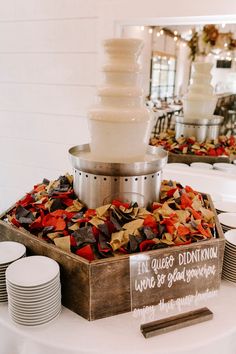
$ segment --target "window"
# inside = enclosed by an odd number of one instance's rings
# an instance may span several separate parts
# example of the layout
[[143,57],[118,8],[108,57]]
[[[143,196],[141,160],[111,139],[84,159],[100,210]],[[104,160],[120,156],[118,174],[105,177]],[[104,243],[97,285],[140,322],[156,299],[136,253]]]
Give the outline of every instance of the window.
[[151,81],[150,89],[151,95],[152,100],[170,98],[174,97],[175,80],[176,68],[176,57],[160,54],[155,54],[152,58]]

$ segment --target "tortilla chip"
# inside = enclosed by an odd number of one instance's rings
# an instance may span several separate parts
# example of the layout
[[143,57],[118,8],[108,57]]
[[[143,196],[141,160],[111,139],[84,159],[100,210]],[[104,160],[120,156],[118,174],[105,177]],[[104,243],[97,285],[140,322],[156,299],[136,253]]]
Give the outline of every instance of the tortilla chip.
[[106,204],[108,205],[104,205],[100,207],[96,208],[96,212],[98,217],[103,217],[106,213],[107,215],[107,212],[109,209],[111,205],[112,204]]
[[54,238],[54,241],[55,245],[61,249],[66,250],[64,251],[69,251],[70,253],[70,236],[66,236],[62,237]]

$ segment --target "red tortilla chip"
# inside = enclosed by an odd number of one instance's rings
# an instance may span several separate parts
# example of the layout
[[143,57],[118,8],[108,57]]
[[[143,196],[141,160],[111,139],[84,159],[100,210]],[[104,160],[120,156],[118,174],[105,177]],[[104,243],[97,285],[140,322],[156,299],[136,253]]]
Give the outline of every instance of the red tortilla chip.
[[93,261],[95,259],[93,251],[91,245],[87,245],[81,248],[76,251],[76,254],[88,260],[89,261]]
[[191,207],[192,203],[192,201],[188,196],[186,193],[183,193],[181,196],[181,205],[182,209],[186,209],[187,207]]

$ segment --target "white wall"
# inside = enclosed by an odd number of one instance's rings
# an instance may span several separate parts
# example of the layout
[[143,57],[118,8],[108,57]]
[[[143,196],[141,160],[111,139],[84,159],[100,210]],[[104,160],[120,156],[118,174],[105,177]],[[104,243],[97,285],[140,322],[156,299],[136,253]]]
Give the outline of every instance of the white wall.
[[66,152],[71,145],[87,142],[89,138],[85,119],[88,106],[94,101],[95,87],[101,55],[101,40],[119,33],[118,21],[131,21],[143,24],[153,21],[159,17],[231,14],[236,12],[236,0],[215,0],[213,4],[211,0],[193,2],[186,0],[171,3],[158,0],[22,0],[0,1],[0,152],[0,211],[5,209],[44,177],[53,178],[71,169]]
[[3,210],[20,197],[34,185],[45,177],[54,178],[71,169],[67,153],[69,147],[87,142],[89,140],[86,118],[87,107],[94,101],[96,79],[98,13],[96,1],[69,0],[9,0],[0,2],[0,149],[1,153],[0,162],[0,209]]
[[212,56],[213,58],[212,62],[214,66],[211,72],[212,76],[212,82],[211,82],[214,87],[218,86],[218,93],[231,92],[232,92],[236,93],[236,63],[233,59],[232,64],[232,65],[230,69],[221,68],[217,68],[216,65],[216,60],[214,56]]

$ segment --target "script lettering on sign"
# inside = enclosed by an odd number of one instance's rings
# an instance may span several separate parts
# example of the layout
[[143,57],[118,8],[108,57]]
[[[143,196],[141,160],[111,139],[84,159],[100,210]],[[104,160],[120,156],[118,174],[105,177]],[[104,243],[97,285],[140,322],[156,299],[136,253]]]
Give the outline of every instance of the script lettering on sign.
[[218,245],[195,248],[194,249],[176,250],[172,252],[167,249],[165,253],[161,252],[159,256],[156,251],[155,254],[139,254],[130,256],[130,277],[131,303],[132,309],[144,306],[156,305],[164,299],[168,300],[184,296],[208,289],[213,289],[220,279],[220,275],[218,271],[219,265],[219,252]]

